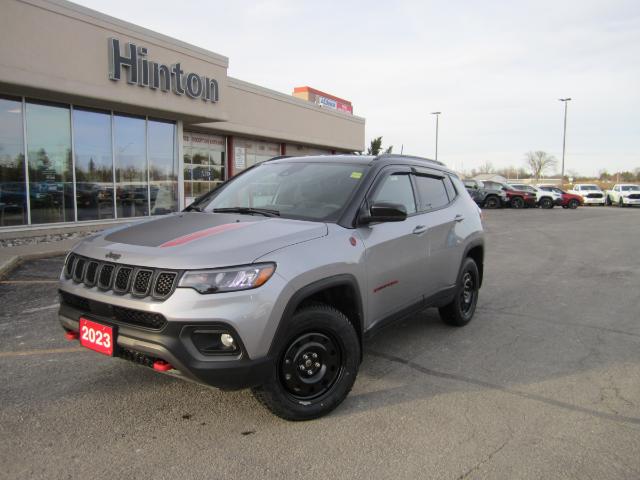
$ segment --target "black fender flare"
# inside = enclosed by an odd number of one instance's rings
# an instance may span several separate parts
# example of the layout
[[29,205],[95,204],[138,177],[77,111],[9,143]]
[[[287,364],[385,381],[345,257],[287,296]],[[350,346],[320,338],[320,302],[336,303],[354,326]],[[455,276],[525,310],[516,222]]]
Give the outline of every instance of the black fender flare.
[[481,247],[482,253],[482,265],[477,265],[480,273],[480,286],[482,286],[484,269],[485,245],[484,238],[475,238],[468,243],[465,248],[461,261],[461,265],[465,258],[468,258],[470,250],[477,247]]
[[329,288],[344,286],[350,287],[354,292],[358,317],[358,325],[354,325],[361,345],[361,357],[362,355],[363,338],[365,319],[361,291],[357,279],[352,274],[339,274],[313,282],[297,290],[290,298],[285,308],[271,343],[268,354],[271,358],[275,358],[285,338],[284,332],[286,332],[293,321],[293,315],[303,302],[312,295]]

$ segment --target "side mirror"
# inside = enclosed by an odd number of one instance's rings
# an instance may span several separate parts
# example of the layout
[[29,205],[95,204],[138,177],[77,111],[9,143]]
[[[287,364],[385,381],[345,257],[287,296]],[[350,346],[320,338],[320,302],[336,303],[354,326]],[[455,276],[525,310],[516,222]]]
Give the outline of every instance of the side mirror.
[[372,204],[369,210],[369,215],[364,215],[360,217],[359,222],[361,224],[368,224],[376,222],[398,222],[406,220],[407,216],[406,208],[401,204],[382,202]]

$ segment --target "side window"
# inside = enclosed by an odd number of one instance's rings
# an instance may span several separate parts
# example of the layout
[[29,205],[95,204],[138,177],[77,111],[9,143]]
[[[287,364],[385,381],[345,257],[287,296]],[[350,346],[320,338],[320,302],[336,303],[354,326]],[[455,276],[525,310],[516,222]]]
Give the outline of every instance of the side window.
[[449,203],[446,187],[443,179],[439,178],[422,175],[415,175],[419,201],[419,211],[431,210],[443,207]]
[[444,178],[444,182],[445,186],[449,199],[449,201],[453,201],[456,197],[457,196],[457,192],[454,184],[449,176],[445,176]]
[[391,174],[386,176],[371,199],[371,203],[386,202],[400,204],[405,206],[408,215],[412,214],[416,212],[416,205],[413,190],[410,179],[409,174]]

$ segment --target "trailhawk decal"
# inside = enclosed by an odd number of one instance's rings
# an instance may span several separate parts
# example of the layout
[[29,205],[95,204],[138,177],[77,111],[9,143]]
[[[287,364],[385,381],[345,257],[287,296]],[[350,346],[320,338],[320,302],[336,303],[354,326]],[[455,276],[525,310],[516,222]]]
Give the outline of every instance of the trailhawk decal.
[[171,247],[181,245],[206,237],[213,236],[228,231],[239,229],[255,223],[256,222],[239,222],[235,223],[220,225],[202,230],[191,233],[166,242],[160,245],[159,248]]
[[395,280],[388,282],[377,287],[373,290],[374,293],[378,293],[380,291],[384,289],[395,285],[399,283],[399,281],[398,280]]

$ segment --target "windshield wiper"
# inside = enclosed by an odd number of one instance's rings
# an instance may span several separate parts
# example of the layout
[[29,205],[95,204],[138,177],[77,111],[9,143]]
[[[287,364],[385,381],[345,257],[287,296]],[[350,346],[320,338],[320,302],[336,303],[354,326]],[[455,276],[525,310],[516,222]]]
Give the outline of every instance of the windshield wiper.
[[258,208],[244,207],[229,207],[227,208],[214,208],[213,211],[215,213],[229,213],[252,214],[258,214],[263,215],[269,217],[273,217],[280,216],[280,212],[278,210]]
[[193,204],[191,204],[184,209],[184,211],[194,211],[202,213],[204,212],[204,210],[203,208]]

